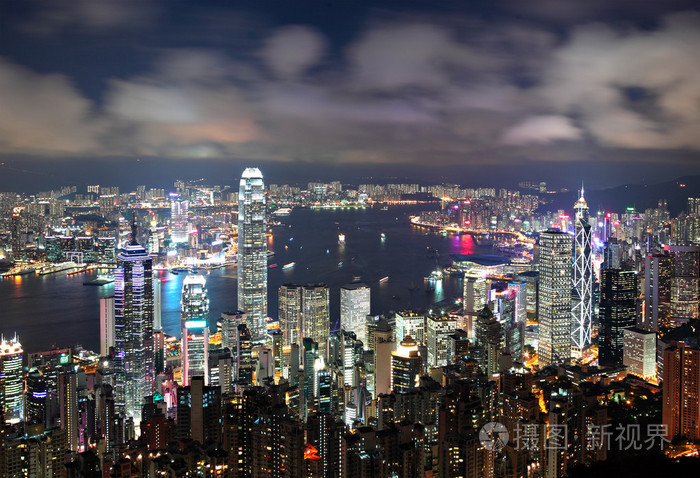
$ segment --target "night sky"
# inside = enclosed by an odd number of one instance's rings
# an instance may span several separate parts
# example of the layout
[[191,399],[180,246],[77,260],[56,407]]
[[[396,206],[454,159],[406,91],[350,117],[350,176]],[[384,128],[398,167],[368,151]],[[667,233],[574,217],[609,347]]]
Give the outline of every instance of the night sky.
[[275,1],[3,0],[0,6],[0,190],[34,190],[67,184],[170,185],[175,178],[204,178],[217,184],[232,184],[245,166],[260,166],[269,182],[292,182],[312,179],[450,181],[470,185],[507,185],[523,180],[546,180],[559,186],[575,187],[582,179],[594,189],[630,182],[655,182],[700,172],[700,13],[697,0],[482,1],[450,0],[368,2],[279,0]]

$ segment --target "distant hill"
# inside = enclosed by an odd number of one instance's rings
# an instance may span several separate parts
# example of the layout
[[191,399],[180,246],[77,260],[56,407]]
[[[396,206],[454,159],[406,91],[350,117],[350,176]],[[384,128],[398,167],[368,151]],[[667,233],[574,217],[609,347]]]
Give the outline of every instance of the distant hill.
[[[629,184],[602,190],[591,190],[586,187],[586,198],[592,213],[599,210],[604,211],[621,212],[631,206],[641,212],[648,208],[656,208],[659,199],[665,199],[672,217],[686,209],[687,197],[700,197],[700,175],[681,177],[671,181],[654,184]],[[564,193],[548,194],[543,197],[548,201],[546,205],[540,207],[540,211],[554,211],[561,209],[569,211],[573,210],[573,205],[578,197],[578,191],[571,191]]]

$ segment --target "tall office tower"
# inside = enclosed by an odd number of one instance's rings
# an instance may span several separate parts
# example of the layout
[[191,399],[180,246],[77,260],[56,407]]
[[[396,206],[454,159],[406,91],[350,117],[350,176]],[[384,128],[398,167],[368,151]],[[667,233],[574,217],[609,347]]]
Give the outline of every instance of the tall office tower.
[[409,310],[395,313],[395,341],[398,343],[402,341],[405,337],[409,335],[414,339],[416,343],[425,344],[425,315]]
[[205,386],[203,377],[193,377],[189,386],[177,388],[177,406],[176,435],[179,440],[193,439],[203,444],[218,442],[220,438],[221,401],[221,389],[217,386]]
[[114,312],[115,314],[114,301],[114,296],[100,298],[100,356],[108,356],[110,347],[114,347],[115,343],[114,337],[115,329]]
[[670,252],[674,262],[674,269],[671,284],[671,320],[677,324],[700,318],[700,246],[670,246]]
[[5,423],[18,423],[24,418],[24,402],[23,398],[24,386],[22,363],[23,353],[22,347],[16,336],[12,339],[7,341],[4,337],[0,338],[0,412],[4,413]]
[[26,385],[25,410],[25,415],[24,420],[26,424],[39,423],[46,424],[47,418],[47,398],[49,389],[47,381],[40,370],[34,367],[29,370],[25,380]]
[[285,345],[298,344],[302,344],[302,309],[301,298],[302,298],[300,286],[289,284],[284,284],[279,288],[278,297],[278,317],[280,330],[282,331]]
[[162,329],[162,304],[161,283],[161,279],[156,277],[153,278],[154,314],[154,329]]
[[484,306],[478,317],[474,327],[475,345],[472,355],[479,365],[482,371],[490,378],[499,373],[499,357],[504,344],[504,332],[500,322],[496,319],[488,306]]
[[467,272],[464,276],[463,301],[463,311],[467,321],[467,331],[472,338],[473,336],[474,325],[480,312],[487,303],[488,289],[488,282],[485,277],[477,274]]
[[238,325],[246,323],[246,316],[243,312],[237,311],[239,312],[225,312],[221,313],[221,319],[220,319],[222,338],[222,348],[228,348],[233,353],[236,348],[238,332]]
[[293,343],[301,344],[304,338],[310,338],[319,344],[319,355],[325,358],[327,351],[327,344],[330,333],[329,288],[323,284],[313,285],[305,285],[283,284],[279,290],[279,315],[280,327],[284,335],[284,344],[289,345]]
[[188,219],[188,201],[179,194],[177,193],[170,193],[171,209],[171,242],[180,244],[184,243],[188,243],[189,228]]
[[671,285],[673,273],[673,258],[667,253],[662,254],[650,254],[645,257],[644,274],[644,306],[641,318],[640,328],[650,331],[658,332],[660,327],[667,328],[670,324],[669,320],[671,311]]
[[251,325],[251,332],[254,338],[263,337],[266,333],[267,299],[267,252],[264,184],[262,174],[258,168],[246,168],[243,173],[240,182],[238,205],[238,308],[245,312]]
[[538,309],[539,325],[539,340],[538,347],[539,365],[544,366],[568,362],[571,354],[571,314],[572,256],[572,237],[567,233],[551,229],[540,234],[539,243],[539,305]]
[[391,353],[391,390],[397,393],[407,393],[416,388],[420,376],[422,372],[422,358],[418,349],[418,345],[410,336],[406,336],[400,343],[396,350]]
[[575,238],[573,264],[573,283],[571,337],[572,355],[577,358],[582,357],[583,350],[591,345],[591,328],[593,312],[593,280],[592,257],[592,242],[591,227],[589,223],[589,209],[584,197],[583,185],[581,191],[581,196],[575,204]]
[[165,371],[166,367],[166,349],[165,351],[166,341],[167,337],[162,328],[154,330],[154,370],[155,376]]
[[426,318],[426,334],[427,356],[428,367],[441,367],[445,366],[451,361],[447,353],[450,336],[454,333],[457,328],[456,320],[448,316],[432,316]]
[[208,369],[208,359],[209,329],[207,321],[209,314],[209,301],[205,277],[201,275],[188,275],[183,282],[181,304],[181,323],[182,327],[181,348],[183,385],[186,386],[190,384],[192,377],[199,376],[203,377],[205,386],[209,384]]
[[60,417],[61,429],[66,431],[66,445],[65,447],[67,451],[78,452],[79,436],[79,419],[78,396],[78,374],[73,370],[69,370],[61,373],[59,376],[59,389]]
[[366,328],[367,316],[370,315],[370,288],[366,285],[362,283],[351,283],[341,287],[340,292],[340,328],[346,331],[350,331],[355,332],[357,339],[363,342],[365,349],[369,348],[366,335]]
[[118,413],[134,418],[135,424],[140,422],[142,399],[153,392],[154,363],[152,259],[136,240],[136,227],[135,222],[132,226],[132,241],[118,254],[117,267],[114,272],[115,336],[115,403]]
[[11,218],[11,245],[13,257],[15,259],[19,259],[21,255],[22,248],[21,235],[21,224],[22,216],[21,214],[23,209],[20,207],[14,207]]
[[599,361],[601,365],[618,366],[623,363],[623,333],[624,329],[636,327],[637,274],[635,271],[601,268],[601,298],[599,314],[600,320],[599,343]]
[[623,330],[623,365],[628,368],[628,373],[638,376],[646,380],[656,380],[656,363],[657,335],[655,332],[647,331],[636,328],[631,328]]
[[252,385],[254,366],[252,356],[252,349],[251,334],[246,324],[244,323],[238,325],[235,343],[235,377],[236,383],[240,386],[248,386]]
[[318,344],[319,356],[325,359],[327,356],[327,349],[330,332],[329,290],[329,288],[323,284],[316,285],[307,285],[302,287],[302,305],[303,309],[302,320],[303,325],[302,330],[303,337],[308,337]]
[[683,342],[677,342],[674,346],[667,348],[664,352],[662,419],[662,423],[668,427],[668,439],[670,440],[678,436],[691,440],[700,440],[700,349],[688,345]]

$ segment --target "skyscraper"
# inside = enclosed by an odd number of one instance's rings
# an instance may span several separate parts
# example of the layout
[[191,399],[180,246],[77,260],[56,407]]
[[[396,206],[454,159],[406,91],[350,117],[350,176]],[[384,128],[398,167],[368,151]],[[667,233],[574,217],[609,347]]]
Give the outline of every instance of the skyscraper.
[[264,186],[262,174],[258,168],[246,168],[241,176],[238,204],[239,211],[238,218],[238,308],[245,312],[250,322],[252,337],[263,337],[266,332],[267,300],[267,253]]
[[327,343],[330,332],[329,289],[324,284],[306,285],[283,284],[279,290],[279,315],[280,327],[284,335],[284,345],[302,344],[302,339],[307,337],[318,343],[321,357],[326,355]]
[[636,271],[626,271],[618,269],[604,268],[601,272],[601,299],[600,306],[599,361],[601,365],[620,366],[623,361],[623,331],[636,326],[637,275]]
[[132,226],[132,240],[117,256],[117,267],[114,272],[115,336],[115,406],[119,413],[134,418],[135,423],[140,422],[142,398],[152,393],[154,369],[154,354],[153,331],[154,311],[152,273],[152,260],[145,250],[136,240],[136,227],[135,222]]
[[209,340],[208,331],[209,298],[207,292],[205,277],[200,275],[188,275],[183,282],[181,305],[181,323],[182,327],[181,350],[183,386],[190,385],[192,377],[199,376],[203,377],[205,385],[208,385],[208,344]]
[[670,250],[674,263],[674,269],[671,284],[671,319],[677,324],[700,318],[700,246],[681,246],[671,245]]
[[538,347],[539,363],[542,366],[568,362],[571,354],[571,310],[572,240],[570,234],[554,229],[550,229],[540,234],[539,243],[539,265],[540,281],[538,314],[539,320],[539,343]]
[[174,243],[187,243],[188,241],[189,226],[188,221],[188,201],[179,194],[177,193],[170,193],[171,207],[171,241]]
[[302,342],[302,322],[301,317],[302,311],[300,287],[292,284],[284,284],[279,288],[278,295],[278,308],[279,327],[283,334],[284,345],[290,345],[294,343],[300,345]]
[[115,328],[114,315],[115,310],[114,305],[114,296],[100,298],[100,352],[101,356],[105,356],[109,355],[109,349],[114,346],[114,332]]
[[418,378],[422,372],[422,358],[419,352],[417,343],[413,340],[411,336],[407,336],[401,341],[397,350],[391,353],[391,390],[397,393],[406,393],[412,390],[417,386]]
[[680,436],[692,440],[700,440],[700,349],[688,345],[683,342],[677,342],[675,345],[664,350],[662,421],[668,428],[668,440]]
[[343,330],[355,332],[357,339],[363,342],[365,348],[369,348],[366,338],[366,318],[370,313],[370,288],[364,284],[360,283],[351,283],[340,288],[340,326]]
[[674,267],[673,266],[673,258],[667,253],[662,254],[651,254],[646,256],[644,268],[644,307],[640,325],[642,329],[655,332],[658,332],[660,327],[667,327],[669,324],[669,320],[671,309],[671,285]]
[[319,356],[325,358],[327,355],[327,346],[330,333],[329,289],[323,284],[316,285],[307,285],[302,288],[302,300],[303,312],[302,316],[303,326],[302,332],[304,337],[310,337],[313,341],[318,343]]
[[584,349],[591,345],[591,329],[593,310],[593,296],[592,245],[591,227],[589,223],[589,209],[584,197],[584,191],[582,185],[580,197],[574,206],[575,212],[575,242],[573,262],[573,285],[571,334],[573,355],[580,358]]
[[0,412],[4,412],[5,422],[10,423],[15,423],[19,422],[23,419],[24,412],[23,408],[24,404],[23,398],[24,386],[22,363],[23,350],[21,345],[16,336],[10,340],[6,340],[3,336],[0,340]]

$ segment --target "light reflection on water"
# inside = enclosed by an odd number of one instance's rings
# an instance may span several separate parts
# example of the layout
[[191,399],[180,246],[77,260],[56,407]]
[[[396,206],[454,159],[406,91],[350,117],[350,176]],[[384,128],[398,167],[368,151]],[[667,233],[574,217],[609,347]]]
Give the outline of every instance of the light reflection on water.
[[[372,289],[372,313],[377,314],[405,308],[426,308],[436,302],[461,297],[461,279],[446,276],[443,282],[436,282],[434,292],[427,291],[424,279],[435,267],[435,259],[429,252],[437,248],[441,267],[449,263],[449,254],[487,253],[492,250],[477,247],[470,236],[441,236],[410,226],[407,217],[417,212],[415,206],[393,208],[387,212],[376,209],[337,211],[317,211],[297,208],[290,216],[283,218],[287,226],[273,228],[273,238],[267,243],[275,253],[268,263],[278,265],[268,270],[268,314],[277,317],[277,289],[285,282],[306,284],[323,282],[330,287],[331,324],[339,317],[339,287],[358,276]],[[22,276],[18,278],[0,280],[0,332],[7,336],[18,333],[26,351],[42,350],[54,344],[61,346],[80,344],[92,350],[98,349],[99,321],[99,298],[113,294],[113,285],[98,287],[82,286],[83,281],[95,277],[88,274],[69,276],[60,273],[46,276]],[[211,313],[210,324],[213,328],[222,311],[236,310],[236,267],[213,270],[207,277]],[[164,272],[159,275],[162,280],[162,322],[166,333],[179,336],[180,294],[185,272],[177,275]],[[346,244],[338,244],[339,232],[346,234]],[[282,266],[291,262],[297,263],[292,269],[282,271]],[[380,284],[379,279],[389,276],[389,281]]]

